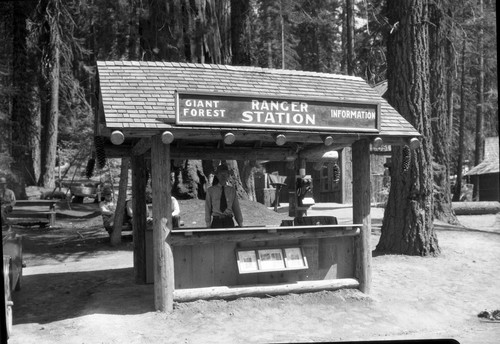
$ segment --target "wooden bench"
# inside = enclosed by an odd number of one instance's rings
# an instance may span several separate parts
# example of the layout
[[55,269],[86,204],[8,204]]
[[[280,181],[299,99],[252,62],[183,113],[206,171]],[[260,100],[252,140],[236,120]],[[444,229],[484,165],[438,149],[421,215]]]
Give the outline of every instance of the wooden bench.
[[35,225],[37,224],[41,227],[50,226],[54,226],[56,221],[56,214],[55,205],[59,200],[18,200],[13,208],[12,212],[7,215],[10,224],[29,225]]

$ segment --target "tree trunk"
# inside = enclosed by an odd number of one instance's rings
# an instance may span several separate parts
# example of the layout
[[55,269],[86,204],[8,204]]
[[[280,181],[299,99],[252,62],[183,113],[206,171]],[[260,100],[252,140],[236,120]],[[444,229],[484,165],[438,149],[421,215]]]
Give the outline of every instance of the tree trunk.
[[[174,171],[174,178],[172,190],[173,195],[175,195],[181,198],[190,199],[205,199],[205,189],[204,187],[207,182],[207,178],[205,174],[201,160],[186,160],[182,162],[181,166]],[[165,172],[166,176],[170,173]]]
[[445,12],[446,0],[437,0],[429,5],[430,24],[429,29],[430,79],[431,129],[432,127],[434,169],[433,167],[434,179],[434,217],[442,221],[456,225],[459,222],[453,212],[451,203],[450,168],[449,119],[447,77],[451,66],[447,65],[448,55],[452,53],[448,50],[449,44],[448,44],[451,34],[451,23]]
[[38,172],[40,167],[37,158],[37,147],[40,143],[40,138],[38,134],[40,127],[40,121],[37,121],[36,106],[32,103],[37,98],[32,85],[36,84],[36,77],[37,73],[31,68],[30,57],[27,45],[28,33],[26,26],[26,22],[33,9],[33,4],[24,2],[13,2],[12,36],[13,40],[12,59],[12,79],[13,85],[16,91],[12,98],[12,137],[13,143],[12,150],[12,154],[15,159],[13,167],[28,185],[32,185],[36,184]]
[[[482,161],[483,157],[484,134],[483,121],[484,114],[483,113],[484,91],[484,65],[483,28],[481,23],[479,24],[478,45],[478,67],[477,90],[476,124],[475,146],[474,165],[477,166]],[[475,182],[474,181],[473,198],[475,200],[479,200],[479,183],[478,176],[474,176]],[[483,21],[483,0],[479,0],[479,19]]]
[[124,54],[126,59],[132,61],[136,60],[140,60],[140,46],[139,23],[139,13],[140,9],[137,0],[129,0],[130,12],[130,16],[127,35],[126,38],[126,49]]
[[345,15],[346,23],[346,52],[347,56],[346,60],[347,72],[348,75],[354,75],[354,27],[353,5],[352,0],[346,0],[346,17]]
[[254,180],[254,173],[256,170],[256,161],[239,161],[238,164],[239,169],[241,172],[241,179],[243,188],[245,191],[249,200],[253,201],[257,201],[256,196]]
[[425,0],[404,1],[388,0],[386,7],[386,14],[392,27],[387,41],[388,75],[388,102],[423,135],[421,148],[412,152],[408,168],[403,168],[403,151],[401,147],[393,146],[390,191],[382,225],[380,241],[377,246],[378,251],[422,256],[439,254],[439,248],[433,225],[433,214],[432,135],[430,125],[430,113],[429,90],[428,17]]
[[174,46],[176,47],[178,61],[185,61],[186,59],[184,44],[185,44],[184,39],[184,35],[183,20],[181,0],[175,0],[172,2],[173,10],[173,19],[174,23],[173,24],[174,30],[172,34],[175,40]]
[[267,34],[267,40],[266,44],[267,46],[267,50],[268,68],[273,68],[273,57],[272,38],[272,23],[270,15],[268,13],[267,22],[267,29],[268,27]]
[[237,161],[235,160],[227,160],[225,161],[229,169],[230,173],[229,180],[228,178],[228,183],[232,185],[236,190],[237,195],[239,199],[241,199],[248,200],[249,198],[247,193],[243,185],[239,170]]
[[54,11],[49,17],[50,33],[51,62],[50,71],[50,108],[47,121],[45,123],[45,128],[46,134],[45,139],[44,156],[43,187],[53,188],[55,186],[54,171],[56,160],[56,156],[58,133],[59,107],[60,64],[60,37],[58,17],[59,13],[58,5],[58,1],[53,1]]
[[128,182],[128,173],[130,165],[130,158],[122,158],[121,165],[121,169],[119,183],[119,188],[117,204],[116,210],[115,212],[113,229],[110,240],[112,246],[116,246],[121,243],[122,231],[124,217],[125,211],[126,201]]
[[250,51],[242,45],[242,38],[244,37],[247,27],[248,19],[251,9],[249,0],[231,0],[230,20],[231,34],[231,41],[232,65],[243,66],[247,66],[251,65]]
[[458,152],[457,175],[454,191],[453,201],[457,202],[460,200],[462,187],[462,177],[464,149],[465,131],[465,74],[465,55],[466,39],[463,40],[462,57],[461,84],[460,87],[460,98],[461,106],[460,110],[459,131],[458,141],[459,145]]

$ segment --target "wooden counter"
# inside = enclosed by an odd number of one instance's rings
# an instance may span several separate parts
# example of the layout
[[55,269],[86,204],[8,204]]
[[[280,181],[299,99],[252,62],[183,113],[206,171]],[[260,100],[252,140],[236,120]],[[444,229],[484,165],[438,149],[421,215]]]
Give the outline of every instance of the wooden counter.
[[[167,240],[173,251],[175,296],[180,300],[189,300],[194,296],[203,298],[201,289],[194,293],[192,289],[205,288],[213,298],[217,288],[240,288],[246,296],[251,285],[258,295],[258,290],[268,290],[271,285],[276,294],[282,290],[294,290],[294,288],[308,288],[312,291],[319,286],[331,285],[331,288],[337,288],[345,279],[348,287],[357,287],[359,283],[355,280],[356,260],[355,238],[359,236],[361,224],[347,225],[272,226],[212,229],[200,228],[185,228],[172,230]],[[300,247],[307,262],[307,268],[295,270],[262,272],[241,274],[238,270],[236,251],[244,249],[282,248],[280,247]],[[152,232],[147,235],[147,282],[153,282]],[[227,289],[223,294],[227,294]]]

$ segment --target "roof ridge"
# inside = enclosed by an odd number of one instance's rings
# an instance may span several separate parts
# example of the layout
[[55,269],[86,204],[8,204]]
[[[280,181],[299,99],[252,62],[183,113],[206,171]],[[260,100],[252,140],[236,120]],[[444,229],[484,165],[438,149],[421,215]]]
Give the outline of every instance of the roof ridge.
[[306,76],[325,77],[339,79],[364,81],[361,77],[355,76],[322,72],[307,71],[286,69],[267,68],[252,66],[238,66],[219,64],[208,64],[200,63],[180,62],[158,61],[101,61],[97,61],[98,66],[127,66],[140,67],[141,65],[151,67],[163,67],[161,66],[170,67],[191,68],[200,69],[198,68],[212,69],[255,72],[260,73],[299,75]]

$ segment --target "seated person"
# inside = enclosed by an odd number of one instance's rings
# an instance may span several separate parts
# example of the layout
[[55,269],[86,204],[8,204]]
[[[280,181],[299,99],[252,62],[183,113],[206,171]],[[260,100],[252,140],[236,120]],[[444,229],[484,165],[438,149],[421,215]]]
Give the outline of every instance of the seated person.
[[9,213],[11,213],[16,202],[16,198],[14,192],[7,188],[7,181],[5,177],[0,177],[0,191],[1,213],[1,219],[2,227],[8,224],[8,220],[7,218]]
[[[175,197],[171,196],[172,217],[173,227],[175,228],[179,226],[180,214],[180,208],[178,202]],[[133,217],[133,210],[132,199],[130,199],[127,203],[126,209],[127,211],[128,216]],[[152,223],[152,214],[148,206],[146,211],[147,217],[147,222],[148,224]],[[148,197],[146,197],[146,200],[148,200]]]
[[180,208],[178,202],[175,197],[172,196],[171,198],[172,216],[173,228],[175,228],[179,227],[180,221]]
[[104,227],[111,236],[113,229],[115,213],[117,205],[113,197],[112,191],[109,189],[105,189],[102,191],[102,195],[105,199],[99,203],[99,207],[102,215]]

